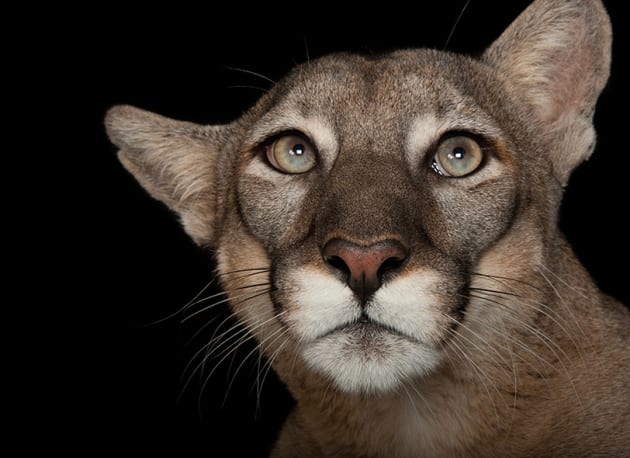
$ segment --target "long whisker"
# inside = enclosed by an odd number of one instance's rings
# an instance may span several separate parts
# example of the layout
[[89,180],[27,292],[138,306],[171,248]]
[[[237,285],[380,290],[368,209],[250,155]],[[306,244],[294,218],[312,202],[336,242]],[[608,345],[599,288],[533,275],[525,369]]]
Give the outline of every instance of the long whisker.
[[[590,300],[589,296],[587,295],[583,292],[571,285],[562,278],[559,276],[546,266],[541,263],[537,266],[540,268],[541,267],[544,269],[555,278],[566,286],[573,291],[584,298]],[[554,290],[557,294],[557,290],[554,289]],[[549,281],[547,278],[545,280]],[[554,286],[550,284],[550,286],[552,286],[553,287]]]
[[[511,430],[514,420],[516,413],[517,408],[519,387],[518,380],[518,371],[516,365],[514,352],[512,348],[511,342],[506,341],[506,347],[510,360],[510,366],[512,370],[513,390],[513,394],[512,411],[510,419],[509,427],[507,433]],[[502,316],[500,316],[500,322],[502,329],[502,334],[507,336],[508,332],[506,328],[505,322]]]
[[[497,355],[498,359],[491,357],[496,367],[499,367],[505,370],[505,367],[511,367],[509,362],[496,350],[493,345],[489,345],[480,335],[475,332],[468,326],[456,319],[446,314],[441,314],[445,317],[460,326],[464,329],[469,332],[481,342],[485,343],[487,347],[489,347],[492,352]],[[451,328],[452,333],[458,336],[462,339],[465,340],[482,354],[489,354],[482,348],[471,339]]]
[[[196,360],[202,353],[206,352],[206,356],[202,358],[202,362],[197,365],[185,382],[180,393],[180,397],[186,389],[194,376],[203,366],[203,362],[207,357],[208,353],[216,351],[216,347],[213,347],[216,341],[214,335],[209,341],[209,342],[201,347],[193,356],[183,370],[183,374],[187,373]],[[237,323],[236,325],[232,326],[226,331],[220,334],[219,338],[223,345],[233,338],[233,335],[223,341],[223,336],[230,334],[236,329],[240,329],[242,327]],[[233,319],[232,315],[224,319],[215,332],[225,323]]]
[[[226,303],[232,301],[233,304],[234,299],[241,297],[246,296],[246,293],[241,295],[237,295],[230,298],[228,297],[219,301],[202,308],[194,312],[182,319],[182,323],[188,321],[196,316],[209,310],[221,304]],[[269,291],[268,286],[269,288],[269,283],[260,283],[258,284],[242,286],[239,289],[243,290],[255,287],[267,287],[264,291]]]
[[271,269],[267,267],[260,267],[258,268],[251,268],[237,269],[229,271],[223,272],[217,272],[215,276],[218,277],[223,277],[230,276],[236,274],[245,273],[246,275],[236,278],[240,279],[244,278],[261,273],[266,273],[271,271]]
[[[248,331],[241,323],[237,322],[226,331],[222,332],[218,337],[216,334],[223,326],[227,322],[235,318],[230,314],[217,326],[213,334],[206,345],[202,346],[200,350],[195,353],[184,369],[183,374],[189,373],[190,368],[201,354],[205,352],[206,354],[193,370],[190,373],[180,392],[179,398],[181,398],[194,377],[195,374],[203,370],[204,365],[207,360],[222,347],[228,344],[235,339],[244,334],[246,335]],[[268,289],[260,293],[247,297],[238,303],[242,303],[260,296],[260,295],[268,293]],[[227,346],[229,350],[232,344]],[[229,335],[229,337],[224,337]]]
[[[274,331],[271,335],[266,337],[259,342],[254,349],[249,352],[242,360],[240,364],[234,372],[231,380],[227,387],[224,402],[227,398],[227,394],[228,394],[239,372],[247,360],[252,356],[257,353],[262,357],[264,345],[268,344],[270,345],[274,343],[279,339],[287,335],[289,331],[289,329],[281,327]],[[269,320],[267,322],[273,319],[277,319],[287,311],[285,311],[275,315]],[[258,397],[260,396],[260,392],[258,392]]]
[[470,2],[470,0],[467,0],[467,1],[461,10],[452,28],[451,29],[443,48],[443,51],[447,51],[446,50],[455,31],[460,21]]
[[[262,351],[265,345],[274,343],[277,339],[277,335],[279,332],[281,336],[287,333],[289,329],[282,327],[280,327],[271,334],[261,339],[253,350],[252,350],[243,358],[243,362],[238,366],[234,374],[232,381],[229,386],[230,386],[231,386],[234,379],[243,365],[246,360],[251,356],[257,352],[262,356]],[[279,313],[268,319],[262,323],[256,325],[253,329],[261,328],[268,323],[279,318],[286,313],[286,309],[285,311]]]
[[228,89],[253,89],[259,91],[263,93],[267,93],[270,89],[259,87],[261,86],[247,85],[241,84],[237,85],[235,84],[233,85],[227,86]]
[[[565,351],[554,341],[530,324],[510,314],[510,319],[514,321],[531,333],[535,335],[542,341],[558,360],[562,362],[562,358],[557,354],[553,347],[554,347],[560,351],[566,360],[570,360]],[[505,310],[512,311],[509,307],[499,301],[486,297],[481,294],[472,294],[469,296],[486,301],[497,305]]]
[[[229,350],[225,354],[216,364],[214,368],[209,373],[201,387],[199,400],[212,376],[220,365],[237,349],[241,346],[243,342],[254,338],[252,333],[257,329],[267,325],[270,322],[277,319],[277,315],[275,315],[262,322],[258,323],[253,327],[249,329],[245,328],[243,330],[245,331],[243,339],[241,339],[233,344]],[[211,355],[207,355],[204,357],[204,361],[208,359]],[[250,352],[246,358],[250,356],[254,352]]]
[[[218,344],[208,348],[208,353],[211,353],[222,346],[225,342],[223,339],[224,336],[232,332],[235,328],[244,327],[244,323],[237,322],[234,326],[215,338],[216,331],[227,321],[233,319],[233,315],[229,315],[214,332],[210,339],[210,343],[216,342]],[[252,296],[248,296],[244,299],[235,303],[237,306],[241,304],[261,296],[262,295],[267,294],[270,290],[264,290],[259,293]],[[245,332],[248,329],[245,327]]]
[[[509,318],[540,339],[543,343],[553,354],[556,359],[561,362],[565,369],[566,370],[563,360],[554,349],[554,347],[559,350],[563,357],[567,360],[569,360],[569,358],[565,351],[554,341],[530,324],[522,320],[511,314]],[[511,311],[511,309],[501,302],[484,296],[480,294],[471,294],[470,297],[476,298],[499,306],[506,310]]]
[[173,318],[181,314],[196,303],[194,302],[217,281],[213,278],[188,302],[183,306],[174,312],[164,317],[151,322],[144,325],[143,327],[147,327],[155,325],[160,324]]
[[[565,361],[570,361],[569,357],[562,347],[561,347],[553,340],[530,324],[518,318],[511,314],[509,318],[513,321],[517,323],[529,332],[537,337],[553,355],[560,364],[561,365],[566,377],[569,382],[580,405],[583,409],[582,401]],[[510,311],[510,308],[498,301],[480,295],[471,294],[471,297],[473,297],[498,305],[504,309]],[[560,353],[560,354],[555,350],[557,349]]]
[[472,275],[492,280],[504,286],[505,287],[509,288],[509,282],[526,286],[538,292],[543,292],[539,287],[529,282],[520,279],[502,276],[496,275],[485,274],[480,272],[474,272],[475,271],[471,272],[471,276]]
[[415,402],[407,388],[406,383],[403,383],[401,386],[406,394],[418,420],[419,423],[421,423],[423,418],[418,409]]
[[[560,302],[574,322],[579,332],[582,334],[586,341],[588,341],[588,338],[585,332],[584,332],[575,315],[558,290],[551,280],[544,273],[540,268],[541,267],[545,268],[550,274],[554,275],[557,279],[561,281],[571,288],[568,284],[561,279],[550,270],[541,264],[537,269],[539,273],[552,289],[554,293],[558,298]],[[582,295],[582,293],[576,290],[575,291]]]
[[[475,319],[469,316],[467,317],[467,321],[478,324],[490,332],[504,339],[508,342],[521,349],[527,354],[531,355],[534,359],[555,370],[555,367],[548,361],[524,344],[519,340],[508,333],[502,333],[497,329],[489,324],[484,320]],[[545,375],[530,361],[517,352],[512,353],[535,371],[540,379],[546,380]],[[464,327],[464,322],[459,324]]]
[[[261,410],[260,409],[260,401],[262,393],[262,389],[272,367],[275,361],[288,344],[292,341],[289,336],[289,338],[285,339],[268,359],[266,363],[262,367],[258,374],[259,375],[256,379],[257,399],[257,411]],[[290,334],[289,333],[291,329],[287,327],[286,334]],[[262,371],[262,379],[259,378]]]
[[[494,412],[497,420],[497,424],[500,424],[500,418],[496,404],[494,398],[491,394],[489,389],[484,379],[488,380],[492,384],[494,389],[500,397],[500,392],[496,386],[488,376],[470,356],[459,346],[455,340],[451,340],[450,343],[457,351],[463,359],[463,361],[466,361],[477,375],[487,395],[493,406]],[[455,330],[451,330],[451,332],[456,332]]]
[[269,272],[270,268],[249,268],[247,269],[241,269],[220,273],[216,273],[210,281],[206,283],[200,291],[189,301],[183,306],[174,312],[164,317],[143,325],[145,327],[156,325],[174,318],[182,314],[187,310],[202,302],[206,302],[222,295],[226,295],[228,293],[222,291],[201,299],[200,298],[210,287],[216,284],[218,278],[239,273],[245,273],[247,274],[236,279],[240,279],[246,278],[250,276]]
[[470,290],[480,292],[496,298],[502,297],[506,295],[516,299],[519,304],[529,308],[549,318],[554,324],[558,326],[571,341],[574,347],[579,354],[581,359],[583,359],[582,349],[580,344],[574,339],[572,333],[564,326],[562,322],[569,325],[556,311],[547,305],[536,300],[525,298],[515,294],[502,291],[482,288],[472,288],[471,286]]
[[[403,388],[407,384],[414,392],[423,403],[427,409],[427,410],[433,418],[438,418],[437,414],[435,412],[432,408],[430,404],[427,400],[416,387],[413,383],[409,382],[406,382],[402,384]],[[416,407],[414,402],[414,407],[415,408],[417,413],[417,409]],[[404,391],[407,391],[406,387]],[[421,417],[420,414],[419,417]]]
[[[225,302],[229,301],[228,297],[217,302],[213,302],[210,306],[205,307],[190,314],[183,318],[180,322],[183,323],[189,320],[195,316],[201,313]],[[186,307],[189,309],[193,307],[193,306],[201,304],[215,299],[222,296],[227,296],[227,292],[222,292],[224,291],[199,299],[193,303]],[[182,310],[183,313],[186,310]]]
[[260,73],[253,71],[241,68],[240,68],[228,66],[224,67],[230,70],[237,71],[255,76],[260,78],[272,84],[276,84],[276,81]]

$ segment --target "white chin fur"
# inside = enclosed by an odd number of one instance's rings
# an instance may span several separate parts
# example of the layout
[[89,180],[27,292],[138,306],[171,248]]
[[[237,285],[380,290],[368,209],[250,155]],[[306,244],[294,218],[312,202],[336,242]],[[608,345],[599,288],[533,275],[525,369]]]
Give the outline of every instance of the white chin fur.
[[441,359],[441,353],[434,348],[388,333],[380,333],[377,337],[371,335],[369,344],[365,338],[346,332],[339,332],[305,345],[303,352],[303,358],[311,368],[331,379],[341,391],[350,393],[383,394],[395,390],[404,382],[414,378],[427,375],[438,365]]

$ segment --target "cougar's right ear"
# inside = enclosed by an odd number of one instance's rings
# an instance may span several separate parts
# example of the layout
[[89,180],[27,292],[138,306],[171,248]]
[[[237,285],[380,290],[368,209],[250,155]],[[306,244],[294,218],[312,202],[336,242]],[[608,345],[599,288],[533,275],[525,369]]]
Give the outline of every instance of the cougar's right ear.
[[130,106],[115,106],[108,111],[105,121],[107,132],[111,141],[121,149],[117,155],[124,166],[153,197],[161,201],[178,214],[186,231],[198,245],[214,246],[217,205],[216,172],[217,160],[226,142],[230,129],[230,125],[218,126],[204,126],[186,122],[177,121]]
[[558,181],[563,185],[567,183],[572,170],[591,155],[595,142],[595,133],[592,120],[597,100],[608,79],[610,69],[612,36],[610,20],[601,0],[535,0],[503,33],[486,51],[482,59],[497,70],[504,77],[512,92],[518,96],[531,115],[527,121],[537,124],[549,142],[549,158]]

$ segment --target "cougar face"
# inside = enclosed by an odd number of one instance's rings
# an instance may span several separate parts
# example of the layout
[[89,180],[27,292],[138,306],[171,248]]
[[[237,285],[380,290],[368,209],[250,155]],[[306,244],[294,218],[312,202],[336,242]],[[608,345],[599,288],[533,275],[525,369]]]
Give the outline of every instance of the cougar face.
[[[493,113],[487,102],[464,95],[456,75],[444,78],[431,52],[408,52],[369,60],[353,56],[333,56],[297,68],[261,108],[266,113],[253,125],[238,167],[237,203],[249,235],[273,261],[261,258],[259,267],[269,267],[272,290],[268,304],[307,365],[331,378],[343,391],[380,391],[393,389],[403,380],[431,372],[444,357],[443,348],[470,305],[470,287],[482,254],[514,223],[520,199],[514,146],[507,146],[511,133],[496,122],[504,113]],[[475,74],[475,65],[469,61],[466,72]],[[479,83],[490,87],[494,82],[480,78]],[[235,256],[226,252],[219,259]]]

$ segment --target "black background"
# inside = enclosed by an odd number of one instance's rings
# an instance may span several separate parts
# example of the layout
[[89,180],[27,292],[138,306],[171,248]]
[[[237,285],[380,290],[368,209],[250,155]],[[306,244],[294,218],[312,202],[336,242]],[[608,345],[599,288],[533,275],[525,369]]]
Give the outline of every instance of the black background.
[[[180,309],[210,281],[213,267],[210,254],[194,246],[168,210],[150,198],[116,161],[114,148],[106,139],[101,119],[108,107],[120,103],[131,104],[175,118],[204,123],[226,123],[243,113],[269,86],[267,79],[278,80],[294,65],[333,51],[353,51],[370,54],[401,48],[421,46],[443,48],[465,1],[446,1],[423,4],[365,6],[341,12],[342,5],[294,4],[295,9],[227,5],[223,11],[181,6],[156,7],[143,11],[109,7],[82,13],[56,46],[67,50],[72,70],[66,79],[67,90],[78,96],[73,126],[82,143],[72,158],[80,181],[68,200],[73,214],[72,234],[89,276],[77,305],[63,330],[72,337],[66,350],[70,367],[46,375],[61,380],[55,414],[73,408],[67,434],[55,438],[67,447],[66,438],[80,435],[92,450],[148,453],[168,450],[180,456],[237,456],[264,456],[292,402],[272,373],[266,378],[259,403],[256,390],[257,358],[252,358],[235,374],[235,369],[254,347],[245,343],[230,368],[229,359],[220,365],[204,387],[202,377],[194,377],[178,400],[187,375],[185,366],[217,327],[212,327],[192,338],[208,319],[226,314],[225,310],[207,311],[197,320],[180,323],[182,316],[152,324]],[[627,16],[621,2],[606,1],[615,29],[612,78],[601,98],[595,120],[599,141],[594,157],[576,170],[565,196],[561,225],[579,256],[603,290],[628,303],[627,268],[627,193],[628,153],[623,98],[627,99]],[[497,37],[529,1],[489,2],[473,0],[463,14],[448,45],[448,50],[476,54]],[[206,374],[217,363],[210,360]],[[77,193],[91,203],[81,203]]]

